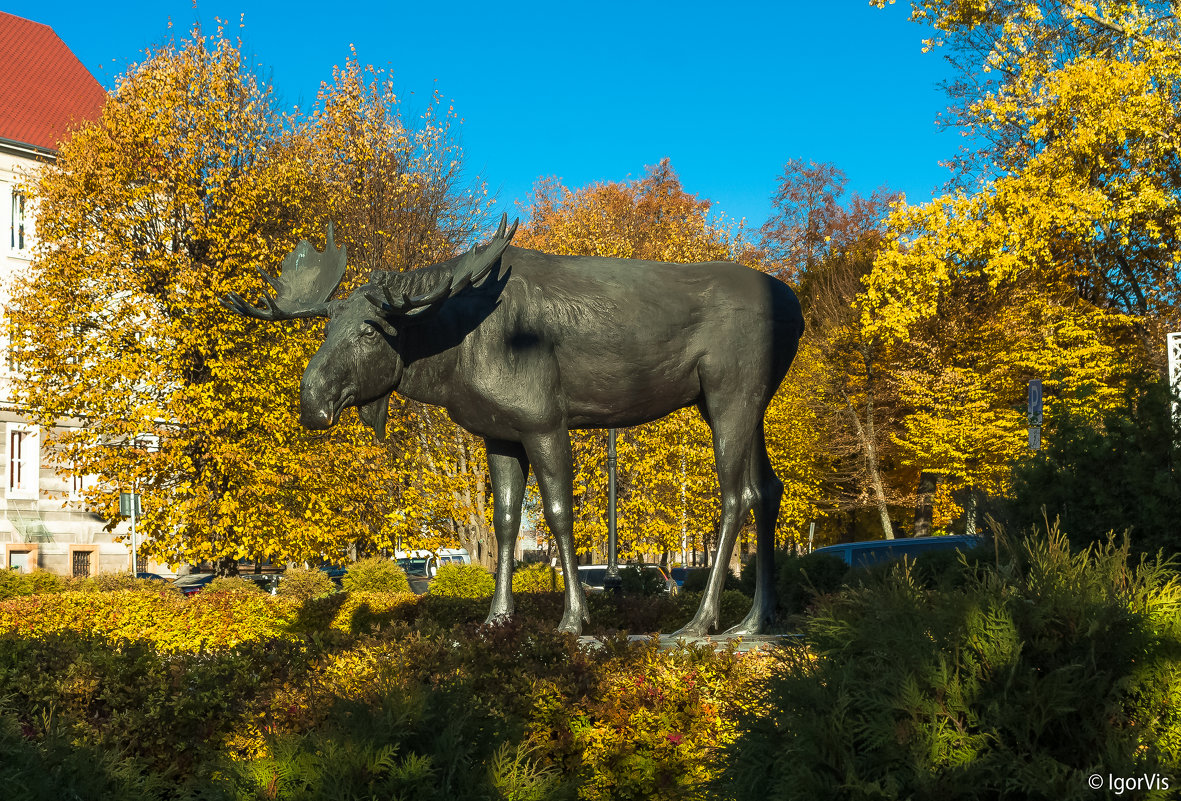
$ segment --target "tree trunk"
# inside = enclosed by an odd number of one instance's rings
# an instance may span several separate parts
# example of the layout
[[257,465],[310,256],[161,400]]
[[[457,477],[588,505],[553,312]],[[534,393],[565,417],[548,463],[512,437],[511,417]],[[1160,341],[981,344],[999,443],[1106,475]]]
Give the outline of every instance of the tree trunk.
[[883,538],[890,539],[894,537],[876,450],[874,423],[874,410],[871,390],[867,392],[866,407],[866,418],[864,422],[847,394],[842,389],[842,393],[847,405],[847,410],[854,422],[856,433],[866,456],[866,468],[881,522]]
[[969,536],[975,536],[977,532],[977,494],[974,488],[969,488],[965,506],[965,534]]
[[916,502],[914,524],[914,536],[919,537],[930,536],[933,522],[933,500],[937,488],[938,474],[928,471],[921,471],[919,479]]

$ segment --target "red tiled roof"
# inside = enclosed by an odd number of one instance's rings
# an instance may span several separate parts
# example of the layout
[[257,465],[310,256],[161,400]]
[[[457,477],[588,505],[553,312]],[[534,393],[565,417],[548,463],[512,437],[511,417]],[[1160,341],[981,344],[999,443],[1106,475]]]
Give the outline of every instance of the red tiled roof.
[[61,140],[83,120],[96,120],[106,99],[106,92],[50,27],[0,11],[0,138],[57,151]]

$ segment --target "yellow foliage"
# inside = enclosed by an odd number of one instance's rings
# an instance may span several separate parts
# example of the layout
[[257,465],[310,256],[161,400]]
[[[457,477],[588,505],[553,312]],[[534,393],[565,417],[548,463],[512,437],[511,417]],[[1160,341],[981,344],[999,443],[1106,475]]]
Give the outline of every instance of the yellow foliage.
[[[418,128],[403,125],[389,86],[351,63],[323,87],[311,116],[278,113],[270,90],[245,68],[238,48],[219,31],[210,37],[195,31],[190,40],[158,49],[120,80],[98,121],[81,129],[62,149],[59,160],[44,170],[34,190],[39,209],[39,247],[29,275],[15,284],[8,316],[18,371],[17,398],[43,426],[71,417],[85,424],[52,433],[48,443],[62,470],[101,478],[86,495],[87,507],[108,519],[117,518],[117,493],[131,488],[143,494],[142,552],[171,563],[268,557],[276,561],[344,560],[352,547],[391,548],[429,512],[406,489],[399,452],[377,444],[354,415],[326,434],[303,431],[298,422],[299,378],[322,336],[322,320],[264,324],[227,312],[217,301],[230,291],[257,298],[264,286],[257,269],[273,272],[301,237],[321,246],[327,221],[334,221],[351,258],[345,289],[364,279],[363,268],[403,268],[445,255],[468,236],[479,218],[479,195],[463,193],[449,128],[453,115],[429,110]],[[390,426],[397,442],[408,427],[395,419]]]
[[1118,401],[1120,386],[1137,365],[1164,367],[1164,330],[1176,318],[1180,294],[1178,233],[1181,229],[1181,177],[1170,166],[1175,156],[1171,119],[1181,97],[1181,62],[1175,17],[1150,10],[1154,4],[1040,2],[981,4],[928,0],[912,4],[912,18],[936,28],[959,48],[959,63],[967,68],[975,55],[996,73],[958,108],[959,121],[983,133],[987,146],[974,157],[986,177],[975,191],[958,190],[922,206],[898,208],[890,221],[891,240],[869,279],[861,316],[864,331],[891,343],[891,370],[901,397],[913,410],[897,439],[907,461],[917,467],[947,471],[955,484],[993,492],[1004,492],[1010,464],[1026,447],[1026,383],[1043,378],[1047,418],[1068,407],[1105,411]]

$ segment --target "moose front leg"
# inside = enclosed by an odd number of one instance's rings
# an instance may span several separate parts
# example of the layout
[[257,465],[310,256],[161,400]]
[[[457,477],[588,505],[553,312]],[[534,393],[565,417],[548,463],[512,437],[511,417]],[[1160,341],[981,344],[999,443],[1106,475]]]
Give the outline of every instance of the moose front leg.
[[521,509],[529,467],[529,462],[523,446],[518,443],[485,439],[493,496],[493,525],[498,547],[495,590],[486,624],[511,617],[514,609],[511,587],[515,546],[519,531]]
[[524,443],[534,470],[540,491],[545,519],[557,542],[565,580],[565,610],[558,630],[580,635],[583,622],[589,621],[588,606],[580,583],[573,536],[573,464],[569,432],[564,427],[560,430],[531,437]]

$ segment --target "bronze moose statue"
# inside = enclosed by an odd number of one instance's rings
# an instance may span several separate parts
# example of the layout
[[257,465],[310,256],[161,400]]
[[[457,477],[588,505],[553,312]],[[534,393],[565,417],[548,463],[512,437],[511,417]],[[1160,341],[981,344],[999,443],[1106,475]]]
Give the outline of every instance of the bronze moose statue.
[[794,358],[804,327],[800,304],[790,287],[775,278],[731,261],[683,264],[609,258],[551,255],[510,245],[517,223],[506,231],[506,215],[490,242],[444,262],[403,273],[378,271],[345,299],[330,300],[345,271],[345,248],[335,246],[330,225],[325,252],[317,252],[305,239],[284,261],[278,279],[262,273],[277,294],[264,293],[260,308],[231,293],[222,302],[239,313],[264,320],[328,317],[325,338],[300,381],[300,421],[307,429],[328,429],[351,406],[383,438],[391,392],[444,408],[456,423],[485,440],[494,500],[494,529],[498,544],[496,582],[488,622],[512,615],[511,573],[528,471],[534,470],[547,523],[558,544],[565,581],[565,607],[559,630],[579,634],[589,610],[578,575],[573,536],[573,468],[570,429],[633,427],[695,405],[711,428],[721,499],[721,516],[716,557],[699,610],[678,635],[703,636],[717,627],[720,595],[739,529],[752,508],[756,518],[758,563],[755,598],[749,614],[729,634],[761,633],[774,616],[773,538],[783,487],[772,468],[764,441],[764,413]]

